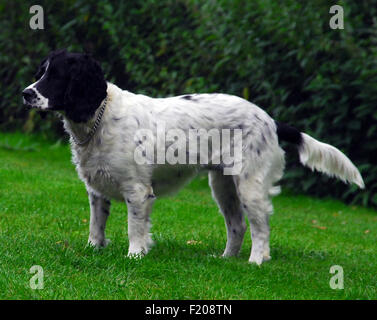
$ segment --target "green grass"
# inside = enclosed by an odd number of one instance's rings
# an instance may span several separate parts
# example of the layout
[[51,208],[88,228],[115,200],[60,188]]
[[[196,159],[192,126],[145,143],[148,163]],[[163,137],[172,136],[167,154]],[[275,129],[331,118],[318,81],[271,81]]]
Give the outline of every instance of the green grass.
[[[98,251],[85,247],[88,235],[89,206],[84,185],[80,182],[70,161],[70,152],[67,145],[52,144],[38,137],[26,137],[19,134],[0,134],[0,299],[377,299],[376,285],[377,257],[376,253],[377,215],[375,211],[359,207],[350,207],[338,201],[285,194],[274,198],[275,212],[271,219],[271,236],[272,260],[259,267],[247,263],[251,247],[250,234],[248,230],[239,258],[218,259],[225,246],[226,237],[223,219],[211,197],[207,179],[200,176],[173,198],[157,199],[152,217],[155,245],[149,254],[141,260],[131,260],[125,257],[128,249],[126,205],[114,202],[107,227],[107,236],[113,241],[106,249]],[[32,265],[41,265],[44,270],[44,290],[32,290],[29,285],[30,274],[29,270]],[[331,265],[341,265],[344,270],[344,290],[334,290],[329,287]]]

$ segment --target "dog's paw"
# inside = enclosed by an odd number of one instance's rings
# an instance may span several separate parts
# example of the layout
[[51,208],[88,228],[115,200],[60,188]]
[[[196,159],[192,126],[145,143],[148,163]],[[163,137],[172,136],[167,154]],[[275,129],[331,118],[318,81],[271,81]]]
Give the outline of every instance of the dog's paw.
[[238,256],[239,252],[239,251],[232,250],[234,251],[229,250],[225,250],[221,256],[222,258],[226,258]]
[[107,247],[111,241],[109,240],[111,239],[105,239],[101,241],[98,241],[94,239],[90,238],[89,239],[87,245],[87,247],[90,247],[95,249],[99,249]]
[[129,248],[127,257],[131,259],[141,259],[148,251],[146,247],[145,246],[141,246],[131,245]]
[[260,266],[264,260],[262,255],[252,255],[249,260],[249,263],[252,264],[257,264],[255,265]]
[[138,260],[144,257],[145,254],[144,251],[140,251],[142,252],[128,252],[127,257],[128,258],[134,260]]

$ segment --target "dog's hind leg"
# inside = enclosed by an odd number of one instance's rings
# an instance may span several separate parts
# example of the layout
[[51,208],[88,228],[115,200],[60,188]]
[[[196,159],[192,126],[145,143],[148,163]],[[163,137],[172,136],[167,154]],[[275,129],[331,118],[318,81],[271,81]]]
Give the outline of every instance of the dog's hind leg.
[[227,242],[225,250],[223,254],[224,257],[229,256],[233,256],[238,254],[242,245],[246,228],[246,223],[240,206],[240,202],[238,198],[232,176],[223,175],[222,172],[210,171],[209,174],[209,183],[211,187],[213,197],[217,203],[224,217],[227,231]]
[[243,210],[245,210],[250,224],[252,243],[251,256],[250,254],[249,262],[259,265],[264,261],[270,260],[269,236],[270,238],[269,217],[273,210],[272,204],[269,198],[269,187],[263,184],[262,179],[252,178],[247,179],[238,176],[234,177],[238,194]]
[[90,213],[90,230],[88,244],[89,246],[100,247],[106,247],[110,241],[105,238],[105,232],[106,222],[108,217],[110,213],[110,205],[111,205],[110,201],[101,195],[97,195],[89,191]]

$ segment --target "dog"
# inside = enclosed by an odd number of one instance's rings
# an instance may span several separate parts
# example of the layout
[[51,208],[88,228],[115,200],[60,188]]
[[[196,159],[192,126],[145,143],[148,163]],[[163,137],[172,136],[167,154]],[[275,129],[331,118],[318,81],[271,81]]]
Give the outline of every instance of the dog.
[[[310,168],[364,188],[364,182],[358,170],[344,154],[333,146],[320,142],[290,126],[273,120],[266,112],[250,102],[239,97],[225,94],[193,94],[164,98],[153,98],[123,90],[106,80],[99,64],[91,55],[58,50],[52,52],[40,63],[35,82],[22,91],[23,101],[27,106],[61,113],[65,129],[69,134],[74,163],[80,178],[85,184],[90,204],[90,228],[88,244],[95,247],[104,247],[110,242],[105,237],[105,228],[112,200],[125,201],[128,211],[129,257],[141,257],[149,251],[153,242],[150,232],[150,215],[155,198],[177,191],[201,171],[208,171],[212,194],[225,220],[227,240],[223,257],[234,256],[239,253],[246,229],[245,213],[251,228],[252,247],[249,262],[259,265],[270,259],[269,230],[269,217],[273,210],[270,198],[280,191],[274,184],[282,177],[285,164],[284,153],[278,142],[285,141],[297,146],[301,163]],[[219,144],[214,143],[206,149],[202,148],[192,157],[185,148],[191,142],[197,143],[190,135],[189,131],[212,130],[226,130],[230,131],[230,139],[222,138]],[[171,163],[145,162],[136,161],[136,153],[142,148],[144,157],[148,150],[149,158],[169,150],[176,141],[176,137],[157,136],[158,127],[162,123],[167,131],[172,130],[183,135],[174,152],[170,152]],[[226,147],[233,147],[235,155],[231,164],[225,157],[219,161],[215,159]],[[174,162],[176,152],[182,150],[191,158]],[[152,140],[137,135],[140,130],[147,130],[152,136]],[[194,162],[207,152],[208,162]],[[241,138],[241,144],[235,140],[236,136]],[[239,169],[229,173],[231,167]],[[157,146],[149,142],[158,141]]]

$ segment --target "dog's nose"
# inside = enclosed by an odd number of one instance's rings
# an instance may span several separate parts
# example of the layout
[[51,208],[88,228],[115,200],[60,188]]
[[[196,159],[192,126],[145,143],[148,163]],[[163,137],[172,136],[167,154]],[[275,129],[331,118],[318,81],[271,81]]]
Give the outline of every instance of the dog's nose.
[[25,100],[25,101],[29,102],[34,98],[36,98],[36,94],[34,90],[32,89],[25,89],[22,93],[23,97]]

